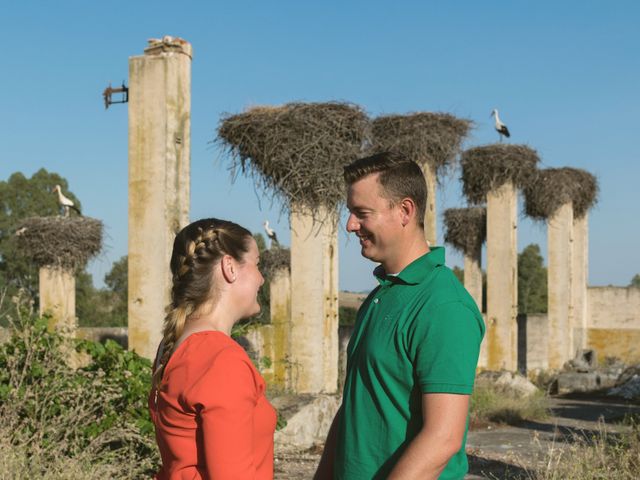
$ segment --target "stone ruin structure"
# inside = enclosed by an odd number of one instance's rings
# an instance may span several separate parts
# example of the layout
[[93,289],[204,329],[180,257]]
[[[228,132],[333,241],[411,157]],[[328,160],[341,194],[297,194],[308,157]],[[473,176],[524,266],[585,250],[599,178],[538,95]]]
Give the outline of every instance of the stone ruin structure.
[[218,132],[218,141],[227,148],[236,170],[250,173],[264,191],[280,199],[289,211],[291,230],[290,304],[291,314],[287,335],[279,334],[278,341],[288,353],[284,386],[300,393],[333,393],[337,391],[338,379],[338,244],[337,239],[338,205],[344,200],[345,192],[342,176],[342,168],[359,155],[369,132],[368,118],[360,108],[351,104],[331,103],[293,103],[280,106],[255,107],[239,114],[226,116],[221,120]]
[[20,226],[18,240],[21,251],[39,267],[39,315],[49,315],[49,328],[56,328],[66,335],[75,336],[77,328],[77,321],[75,307],[75,274],[84,268],[90,258],[98,254],[102,247],[103,226],[101,221],[88,217],[54,217],[33,217],[25,219]]
[[128,346],[144,357],[153,358],[161,339],[165,307],[169,303],[171,280],[168,268],[175,234],[189,222],[190,178],[190,97],[192,49],[190,44],[182,39],[166,36],[159,40],[152,39],[142,55],[129,58],[129,145],[128,296]]

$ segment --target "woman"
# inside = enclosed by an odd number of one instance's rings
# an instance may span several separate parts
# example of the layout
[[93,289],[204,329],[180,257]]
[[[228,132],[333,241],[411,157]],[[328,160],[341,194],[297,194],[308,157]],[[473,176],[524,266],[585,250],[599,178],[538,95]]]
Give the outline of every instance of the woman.
[[173,277],[171,303],[167,309],[162,340],[155,363],[149,405],[163,464],[156,479],[273,479],[273,437],[276,421],[275,411],[265,397],[265,383],[245,352],[229,335],[235,323],[260,311],[256,296],[264,280],[258,268],[259,255],[256,243],[249,231],[231,222],[206,218],[190,224],[175,237],[170,267]]

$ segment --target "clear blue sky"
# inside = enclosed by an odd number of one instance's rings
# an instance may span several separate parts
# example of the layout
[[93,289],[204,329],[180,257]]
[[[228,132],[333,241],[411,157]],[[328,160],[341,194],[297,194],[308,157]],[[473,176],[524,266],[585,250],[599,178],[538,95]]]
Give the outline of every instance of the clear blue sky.
[[[640,3],[633,1],[444,2],[298,1],[260,2],[27,1],[3,2],[0,17],[3,45],[0,73],[0,180],[19,170],[29,176],[42,167],[68,178],[71,190],[81,199],[85,213],[106,223],[106,252],[89,266],[99,286],[112,261],[127,253],[127,107],[119,104],[105,111],[100,94],[109,82],[117,85],[128,76],[128,57],[142,54],[148,37],[181,36],[193,44],[192,95],[192,219],[209,216],[233,219],[255,231],[261,231],[263,219],[270,219],[284,242],[288,244],[288,219],[270,199],[254,192],[253,184],[243,177],[231,185],[226,160],[211,144],[222,112],[239,112],[249,105],[305,101],[348,100],[362,105],[371,115],[417,111],[444,111],[474,120],[477,125],[466,145],[471,146],[497,141],[489,111],[497,106],[512,133],[511,142],[528,144],[538,150],[545,166],[585,168],[600,178],[600,202],[590,215],[590,284],[627,284],[640,269],[640,225],[637,209],[640,169],[638,134],[640,123]],[[371,265],[360,257],[357,242],[347,240],[342,228],[340,248],[340,283],[342,289],[365,290],[372,286]],[[445,180],[438,197],[438,210],[463,205],[457,171]],[[546,251],[546,227],[520,216],[519,248],[535,241]],[[461,264],[461,258],[451,250],[448,263]]]

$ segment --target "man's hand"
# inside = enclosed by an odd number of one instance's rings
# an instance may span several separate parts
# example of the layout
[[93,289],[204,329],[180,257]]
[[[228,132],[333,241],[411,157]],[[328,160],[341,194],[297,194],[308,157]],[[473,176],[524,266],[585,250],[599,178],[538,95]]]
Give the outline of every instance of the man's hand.
[[460,450],[464,436],[469,405],[469,395],[438,393],[422,394],[423,427],[419,433],[411,442],[390,474],[389,480],[411,480],[415,479],[426,480],[437,479],[452,456]]

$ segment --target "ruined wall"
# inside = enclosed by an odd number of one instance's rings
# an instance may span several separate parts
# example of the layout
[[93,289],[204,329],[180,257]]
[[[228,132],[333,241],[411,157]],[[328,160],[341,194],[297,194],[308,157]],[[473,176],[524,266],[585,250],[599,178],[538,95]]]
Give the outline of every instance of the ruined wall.
[[596,350],[600,359],[609,356],[618,357],[626,363],[640,363],[640,288],[628,287],[610,287],[589,287],[587,291],[587,301],[589,316],[586,338],[587,348],[591,348]]

